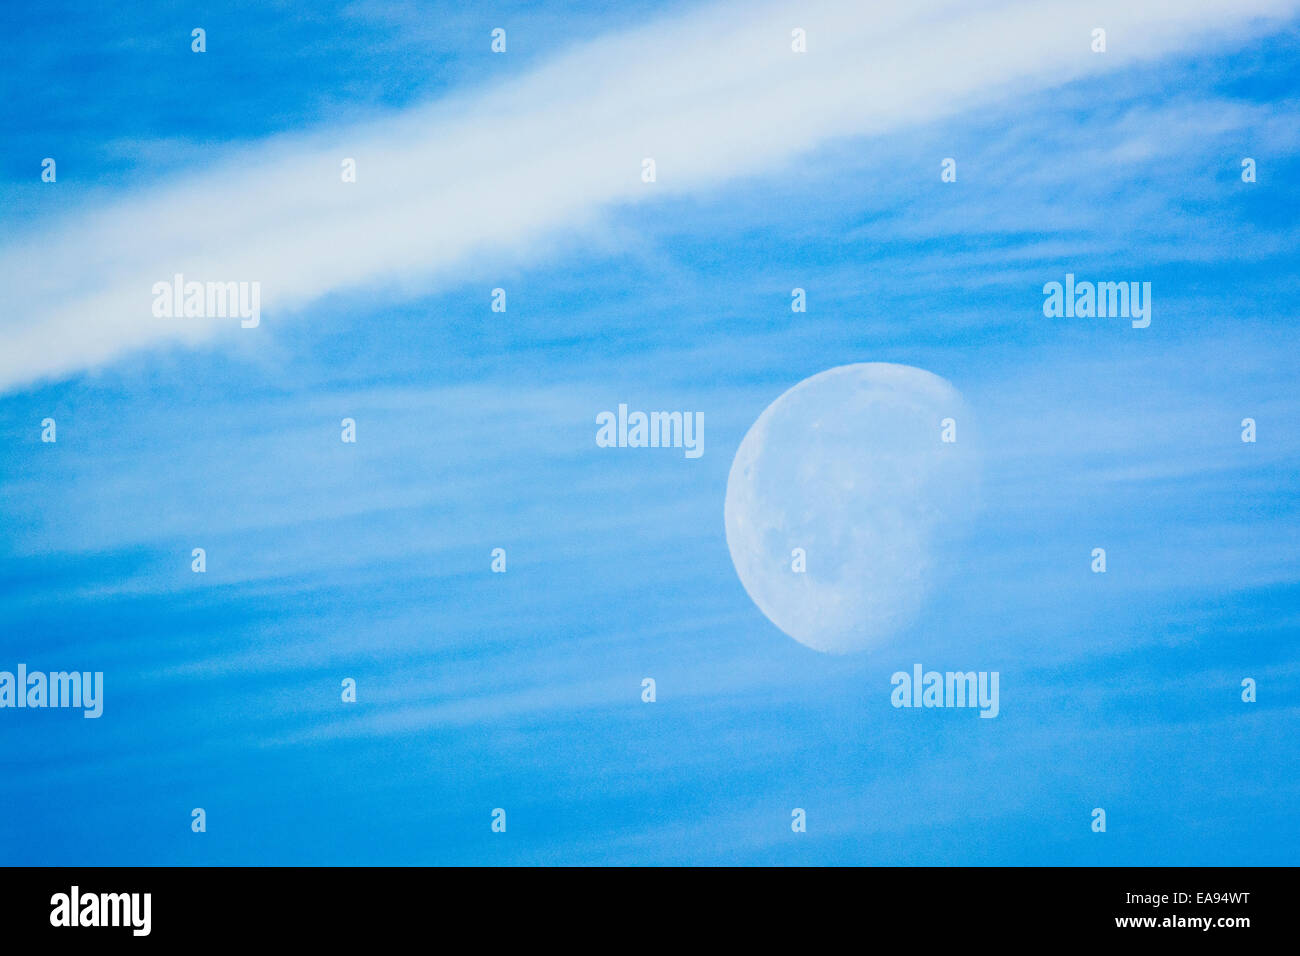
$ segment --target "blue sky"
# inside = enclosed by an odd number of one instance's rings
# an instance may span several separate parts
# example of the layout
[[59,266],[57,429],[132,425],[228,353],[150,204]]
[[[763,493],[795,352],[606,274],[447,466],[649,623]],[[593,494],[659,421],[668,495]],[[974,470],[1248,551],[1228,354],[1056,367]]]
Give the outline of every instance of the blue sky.
[[[6,11],[0,59],[15,65],[0,88],[0,282],[8,304],[0,335],[0,668],[103,670],[106,713],[0,710],[0,861],[18,864],[475,863],[1294,864],[1296,853],[1300,494],[1297,379],[1298,24],[1288,3],[1186,4],[1189,27],[1145,27],[1143,2],[1056,20],[1111,23],[1106,54],[1088,51],[1088,30],[1047,35],[1022,9],[918,4],[914,22],[875,24],[859,10],[833,46],[834,5],[808,8],[809,51],[796,67],[747,41],[772,23],[779,52],[801,16],[779,8],[520,3],[469,11],[438,4],[218,5],[177,14],[169,4]],[[974,412],[985,470],[982,511],[919,620],[892,644],[864,655],[825,656],[792,641],[763,617],[735,576],[722,527],[728,468],[746,429],[778,394],[824,368],[870,360],[917,365],[953,382]],[[193,262],[254,263],[268,290],[259,329],[157,327],[119,306],[118,276],[170,274],[169,249]],[[705,455],[596,448],[594,416],[619,404],[704,411]],[[1001,714],[891,708],[889,675],[920,661],[928,668],[1001,672]],[[1043,318],[1041,288],[1065,275],[1153,283],[1153,322]],[[939,96],[896,77],[890,52],[947,51]],[[989,32],[1006,51],[981,55],[985,24],[1023,24],[1025,33]],[[336,183],[341,156],[358,157],[356,192]],[[636,177],[649,150],[665,158],[653,187]],[[714,82],[709,51],[746,83]],[[208,53],[189,52],[190,27],[208,29]],[[491,548],[507,548],[509,572],[489,573]],[[487,49],[494,26],[509,31],[505,56]],[[208,573],[190,573],[190,548],[207,549]],[[940,183],[939,160],[957,158],[958,182]],[[338,441],[343,416],[358,421],[356,445]],[[1108,549],[1107,575],[1088,570],[1095,546]],[[339,701],[341,678],[358,680],[358,703]],[[791,833],[790,808],[807,809],[808,833]],[[489,831],[492,808],[508,809],[507,834]],[[790,313],[794,286],[808,289],[808,313]],[[602,178],[622,149],[628,181]],[[1241,418],[1258,420],[1258,442],[1240,442]],[[58,159],[57,183],[39,181],[44,156]],[[207,810],[208,832],[190,832],[191,808]],[[44,417],[58,421],[57,444],[39,441]],[[1240,701],[1241,678],[1258,681],[1258,702]],[[496,286],[508,289],[508,313],[489,310]],[[1258,183],[1240,181],[1245,156],[1258,161]],[[1109,831],[1088,829],[1100,805]]]

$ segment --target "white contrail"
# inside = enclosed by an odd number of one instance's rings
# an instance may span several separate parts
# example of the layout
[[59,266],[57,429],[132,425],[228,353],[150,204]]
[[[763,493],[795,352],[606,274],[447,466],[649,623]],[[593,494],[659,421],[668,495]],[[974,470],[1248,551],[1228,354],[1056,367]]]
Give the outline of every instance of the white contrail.
[[[582,227],[614,205],[701,189],[740,176],[780,169],[793,158],[838,137],[880,134],[1115,68],[1201,46],[1237,44],[1293,15],[1298,0],[1125,0],[1091,3],[942,0],[914,0],[906,5],[859,2],[716,6],[581,44],[527,75],[367,125],[280,137],[226,155],[211,169],[129,192],[119,201],[12,236],[0,251],[0,287],[6,306],[0,362],[0,390],[95,367],[137,349],[168,342],[272,334],[275,321],[333,290],[371,286],[417,295],[486,271],[491,262],[540,250],[556,233]],[[264,322],[258,329],[240,329],[238,320],[154,317],[151,286],[178,273],[198,281],[260,281]],[[340,162],[347,156],[357,160],[358,182],[340,182]],[[1092,30],[1107,30],[1107,52],[1092,52]],[[642,159],[655,159],[657,183],[642,182]],[[807,53],[792,52],[793,29],[807,31]]]

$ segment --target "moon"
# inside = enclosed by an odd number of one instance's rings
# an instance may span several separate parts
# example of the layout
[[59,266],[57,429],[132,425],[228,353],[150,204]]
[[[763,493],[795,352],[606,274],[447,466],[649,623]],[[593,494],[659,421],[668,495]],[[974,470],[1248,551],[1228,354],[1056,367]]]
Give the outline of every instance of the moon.
[[973,430],[961,395],[948,381],[922,369],[891,363],[863,363],[836,367],[807,378],[778,397],[761,414],[742,440],[729,472],[724,511],[727,544],[740,581],[761,612],[790,637],[817,651],[840,654],[878,648],[909,626],[923,607],[935,576],[972,513],[978,477]]

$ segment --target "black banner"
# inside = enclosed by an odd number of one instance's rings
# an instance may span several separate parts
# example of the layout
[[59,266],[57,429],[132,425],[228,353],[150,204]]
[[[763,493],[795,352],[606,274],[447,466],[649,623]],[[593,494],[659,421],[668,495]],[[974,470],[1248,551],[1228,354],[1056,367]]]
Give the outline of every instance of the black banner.
[[392,940],[433,927],[477,927],[492,938],[505,931],[531,931],[542,941],[553,937],[633,940],[697,926],[744,936],[789,928],[850,930],[860,940],[882,931],[914,933],[917,943],[1122,939],[1154,944],[1227,946],[1283,937],[1294,919],[1292,870],[1220,868],[1117,869],[836,869],[622,870],[598,873],[577,869],[427,869],[183,868],[15,869],[4,870],[0,915],[6,939],[51,942],[74,935],[78,945],[124,940],[170,944],[281,940],[294,943]]

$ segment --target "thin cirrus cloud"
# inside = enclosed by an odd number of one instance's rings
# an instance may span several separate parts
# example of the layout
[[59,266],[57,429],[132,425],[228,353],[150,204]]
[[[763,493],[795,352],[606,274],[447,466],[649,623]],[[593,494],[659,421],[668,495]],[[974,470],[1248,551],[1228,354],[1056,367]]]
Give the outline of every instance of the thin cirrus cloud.
[[[151,285],[181,272],[191,281],[260,281],[263,315],[275,321],[336,290],[372,287],[413,295],[492,273],[492,264],[545,254],[557,235],[582,229],[613,206],[709,188],[737,177],[779,170],[791,159],[838,138],[879,134],[1206,44],[1223,46],[1268,29],[1295,10],[1296,0],[1195,0],[1100,3],[1083,15],[1065,3],[966,3],[932,0],[893,8],[829,2],[804,6],[795,14],[779,6],[715,6],[579,45],[528,74],[363,126],[288,135],[232,151],[210,168],[130,191],[121,199],[59,222],[39,223],[0,248],[0,280],[9,306],[0,361],[0,390],[71,375],[147,347],[242,334],[237,320],[154,318]],[[344,156],[357,160],[358,183],[342,184],[338,171]],[[791,30],[807,30],[808,53],[791,52]],[[1107,29],[1108,52],[1091,52],[1092,29]],[[656,161],[658,182],[642,182],[642,159]]]

